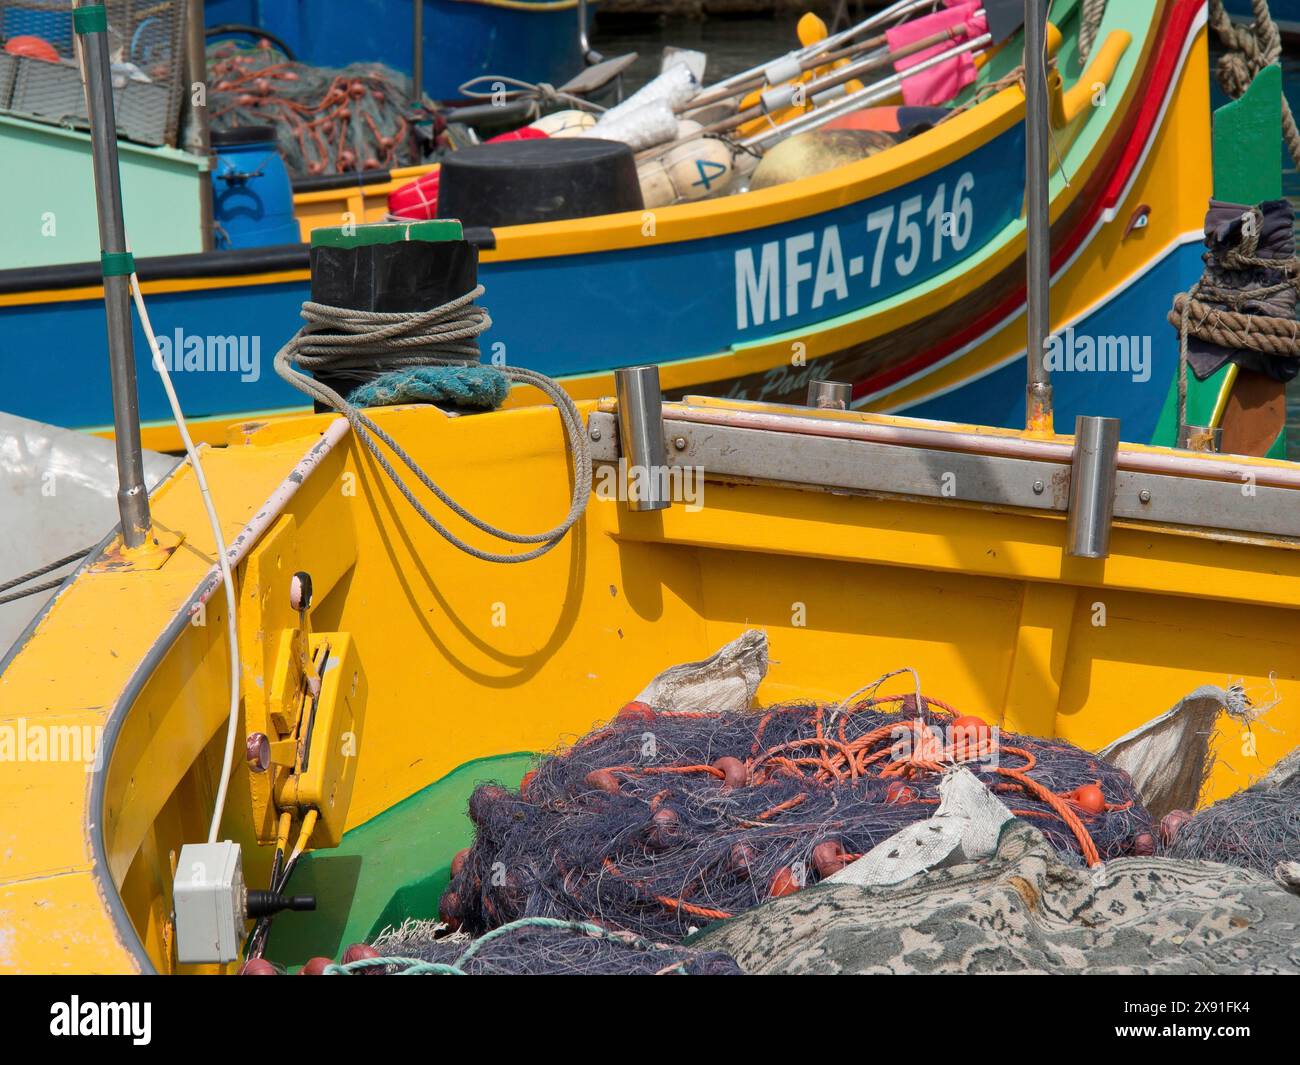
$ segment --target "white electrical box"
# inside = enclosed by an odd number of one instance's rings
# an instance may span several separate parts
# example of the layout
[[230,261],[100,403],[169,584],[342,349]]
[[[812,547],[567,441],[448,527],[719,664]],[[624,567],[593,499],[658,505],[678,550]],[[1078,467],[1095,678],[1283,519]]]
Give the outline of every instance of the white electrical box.
[[184,845],[179,856],[173,888],[174,915],[178,961],[182,963],[224,963],[234,960],[239,956],[246,918],[247,898],[239,846],[230,841],[220,843]]

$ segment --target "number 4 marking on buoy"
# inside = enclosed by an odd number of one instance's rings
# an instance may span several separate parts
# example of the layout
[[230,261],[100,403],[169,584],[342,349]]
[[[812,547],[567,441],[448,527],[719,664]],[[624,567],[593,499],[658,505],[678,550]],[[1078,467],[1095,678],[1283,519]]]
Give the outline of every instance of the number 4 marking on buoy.
[[711,179],[717,177],[727,169],[724,164],[706,160],[697,160],[697,169],[701,178],[694,185],[703,185],[706,189],[711,189]]

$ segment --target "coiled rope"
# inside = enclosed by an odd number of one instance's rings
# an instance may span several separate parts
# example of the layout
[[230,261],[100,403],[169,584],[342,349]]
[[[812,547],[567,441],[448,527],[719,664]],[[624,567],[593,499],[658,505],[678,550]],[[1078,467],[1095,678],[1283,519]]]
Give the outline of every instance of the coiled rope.
[[[1300,261],[1293,257],[1268,259],[1257,254],[1263,227],[1263,213],[1255,206],[1243,213],[1242,243],[1207,262],[1204,273],[1188,292],[1177,295],[1166,319],[1179,330],[1178,405],[1179,427],[1186,426],[1188,343],[1189,336],[1229,349],[1248,350],[1282,358],[1300,358],[1300,320],[1243,311],[1246,303],[1262,301],[1291,289],[1300,297]],[[1227,284],[1226,271],[1266,270],[1282,273],[1282,281],[1253,287]],[[1212,306],[1208,301],[1226,304],[1227,308]]]
[[[1282,51],[1280,32],[1272,17],[1266,0],[1252,0],[1254,20],[1250,25],[1236,25],[1227,13],[1221,0],[1210,0],[1210,22],[1227,51],[1218,61],[1216,69],[1217,78],[1222,89],[1231,99],[1237,99],[1248,89],[1255,76],[1266,67],[1279,61]],[[1284,94],[1281,101],[1283,136],[1290,156],[1295,166],[1300,167],[1300,131]]]
[[[564,107],[600,114],[607,109],[580,96],[565,91],[545,82],[533,83],[506,76],[492,75],[478,75],[458,87],[459,94],[467,99],[505,102],[528,101],[530,121],[535,121],[546,110]],[[474,88],[481,84],[486,84],[488,89]]]
[[[485,291],[480,284],[473,291],[431,310],[415,312],[380,312],[345,309],[308,301],[299,312],[307,324],[278,352],[273,363],[277,374],[296,389],[341,413],[393,484],[416,511],[444,539],[467,554],[485,561],[509,564],[533,560],[554,548],[584,513],[590,496],[591,461],[581,416],[572,400],[551,377],[524,368],[500,367],[501,372],[512,382],[530,385],[544,393],[559,410],[574,468],[574,483],[568,512],[561,523],[544,532],[529,535],[507,531],[479,518],[449,496],[387,432],[327,384],[302,370],[358,375],[365,372],[398,370],[415,366],[469,366],[478,364],[477,337],[492,324],[488,313],[472,302]],[[495,538],[515,545],[539,545],[519,554],[486,551],[466,542],[430,513],[379,448],[379,440],[435,497],[466,522]]]

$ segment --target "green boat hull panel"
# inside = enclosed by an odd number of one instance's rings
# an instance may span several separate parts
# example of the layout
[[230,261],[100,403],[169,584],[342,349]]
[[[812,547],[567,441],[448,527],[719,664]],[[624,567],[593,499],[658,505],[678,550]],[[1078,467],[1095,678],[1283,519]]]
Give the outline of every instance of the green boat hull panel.
[[316,895],[316,911],[281,915],[273,923],[265,955],[295,969],[311,957],[328,954],[337,960],[348,945],[373,939],[388,926],[397,926],[407,919],[429,919],[437,917],[439,899],[449,880],[451,857],[473,842],[473,827],[467,815],[468,796],[481,783],[490,781],[515,788],[533,763],[534,755],[516,753],[470,762],[361,825],[345,833],[339,848],[305,855],[290,880],[289,893]]
[[[1212,133],[1214,188],[1216,199],[1247,204],[1282,198],[1282,160],[1281,123],[1282,71],[1276,63],[1262,70],[1240,98],[1214,111]],[[1227,364],[1202,382],[1189,372],[1187,391],[1187,418],[1190,425],[1208,425],[1228,371]],[[1152,443],[1172,447],[1177,443],[1177,380],[1170,385]],[[1286,459],[1286,434],[1282,431],[1266,453],[1267,458]]]

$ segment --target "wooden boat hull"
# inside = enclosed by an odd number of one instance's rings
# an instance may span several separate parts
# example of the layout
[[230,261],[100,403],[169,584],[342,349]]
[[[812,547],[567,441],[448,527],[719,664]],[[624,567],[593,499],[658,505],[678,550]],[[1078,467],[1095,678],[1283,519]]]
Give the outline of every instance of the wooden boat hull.
[[[283,637],[300,624],[287,599],[290,573],[309,571],[315,587],[310,627],[353,642],[369,691],[347,826],[356,830],[464,766],[457,780],[500,772],[475,760],[546,749],[608,717],[665,665],[702,658],[749,626],[767,630],[776,663],[758,694],[765,703],[797,696],[836,699],[900,665],[918,669],[925,688],[963,711],[1018,731],[1061,736],[1093,750],[1157,714],[1200,685],[1240,681],[1258,702],[1282,700],[1254,730],[1224,718],[1210,798],[1235,790],[1300,742],[1300,669],[1296,659],[1300,595],[1300,473],[1295,465],[1263,459],[1205,458],[1126,444],[1117,521],[1106,560],[1068,558],[1062,496],[1070,439],[721,400],[666,408],[687,447],[672,461],[705,469],[702,504],[642,515],[600,490],[573,535],[526,571],[468,560],[417,520],[362,447],[329,415],[248,424],[204,460],[217,508],[237,550],[245,716],[261,714]],[[183,466],[152,495],[156,527],[181,544],[165,556],[131,557],[110,541],[59,594],[3,664],[0,682],[0,847],[6,855],[0,913],[7,935],[0,968],[25,971],[174,971],[169,915],[170,854],[207,830],[228,705],[224,602],[213,574],[211,537],[189,469]],[[525,529],[547,526],[561,509],[570,473],[557,414],[550,408],[531,407],[452,419],[431,408],[383,408],[373,416],[472,511]],[[222,835],[242,843],[250,882],[265,883],[273,827],[267,780],[238,764]],[[605,420],[597,462],[611,461],[610,407],[584,402],[583,418]],[[1156,475],[1150,521],[1127,495]],[[1195,526],[1177,500],[1198,492],[1195,511],[1218,528]],[[346,917],[354,900],[331,879],[333,912]],[[356,922],[373,923],[385,910],[369,892]],[[1246,480],[1259,487],[1251,506],[1232,506]],[[941,469],[957,470],[955,495],[939,487]],[[1053,489],[1039,498],[1026,487],[1035,476]],[[69,742],[91,736],[79,758]]]
[[[1019,424],[1020,404],[1001,384],[1023,358],[1020,264],[1023,246],[1023,131],[1019,91],[1014,90],[878,157],[779,188],[650,212],[500,229],[486,238],[479,271],[495,326],[484,336],[484,356],[537,368],[561,379],[575,396],[589,398],[610,392],[613,365],[657,360],[669,396],[705,392],[768,400],[799,400],[814,377],[851,381],[858,406]],[[1151,440],[1172,379],[1173,337],[1162,318],[1169,295],[1197,277],[1200,222],[1209,189],[1186,164],[1209,140],[1204,8],[1194,0],[1151,1],[1118,10],[1109,26],[1136,31],[1117,68],[1108,100],[1057,133],[1069,184],[1059,172],[1053,183],[1054,323],[1098,335],[1151,337],[1150,373],[1063,374],[1057,386],[1059,410],[1121,416],[1128,440]],[[178,348],[198,344],[196,368],[175,374],[182,401],[206,439],[220,440],[232,419],[299,408],[301,399],[270,372],[271,358],[296,325],[298,307],[308,294],[304,250],[274,249],[262,253],[146,266],[145,287],[161,331]],[[49,334],[74,337],[57,359],[29,360],[6,368],[11,410],[57,423],[103,432],[111,416],[103,395],[59,387],[65,376],[101,373],[102,311],[94,284],[33,288],[32,279],[0,275],[0,310],[15,350],[42,345]],[[160,383],[146,374],[140,393],[148,447],[175,448]],[[304,227],[338,219],[325,213],[338,201],[323,191],[301,205]],[[380,209],[358,191],[348,209]],[[235,353],[214,370],[213,345]],[[1147,225],[1129,227],[1138,209],[1146,208]],[[1104,305],[1124,319],[1092,313]]]

